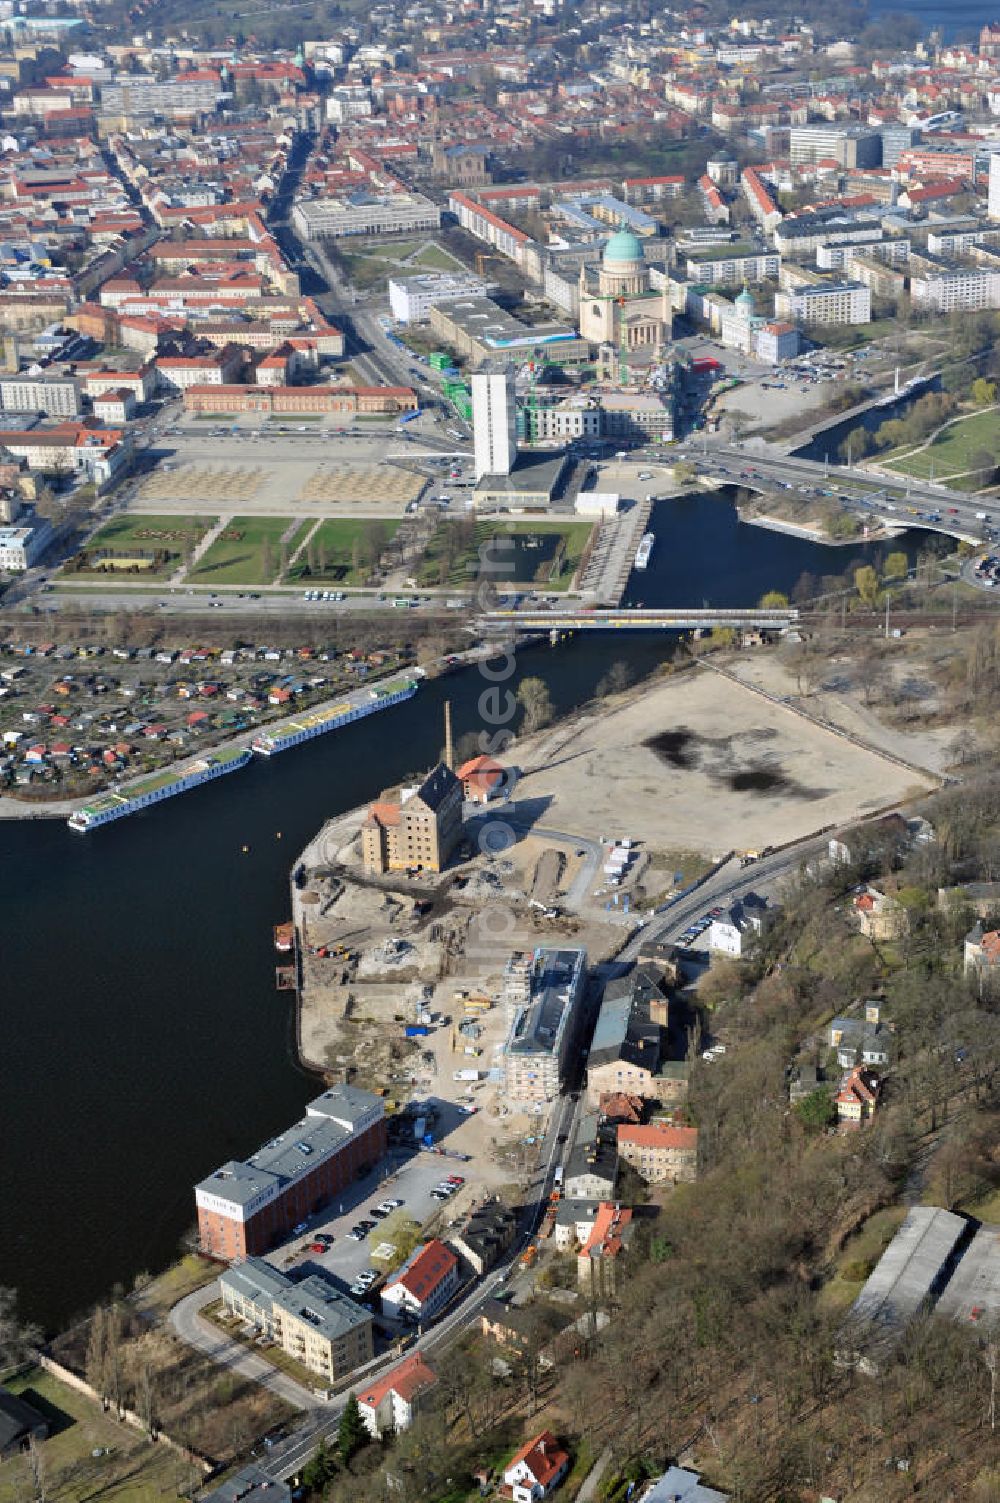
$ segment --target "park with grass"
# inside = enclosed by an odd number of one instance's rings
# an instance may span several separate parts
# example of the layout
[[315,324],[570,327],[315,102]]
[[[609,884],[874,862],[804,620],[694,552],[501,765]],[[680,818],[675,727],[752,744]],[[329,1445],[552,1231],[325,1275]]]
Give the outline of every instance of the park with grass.
[[263,585],[272,583],[285,567],[314,524],[285,517],[235,517],[229,522],[188,575],[188,582],[204,585]]
[[50,1425],[50,1435],[38,1446],[38,1458],[44,1480],[44,1491],[40,1495],[33,1487],[28,1457],[14,1457],[0,1465],[0,1503],[21,1503],[22,1499],[42,1496],[52,1503],[83,1503],[100,1496],[113,1497],[120,1503],[164,1503],[181,1498],[200,1474],[169,1447],[151,1445],[145,1435],[113,1420],[99,1405],[40,1368],[32,1368],[5,1382],[5,1387],[41,1413]]
[[943,480],[982,472],[982,483],[988,483],[996,466],[1000,445],[1000,409],[993,408],[954,418],[946,424],[924,445],[886,457],[882,462],[888,468],[917,479]]
[[400,519],[375,520],[370,518],[329,518],[322,521],[312,534],[298,558],[293,561],[286,577],[288,582],[335,583],[350,586],[360,586],[366,583],[380,554],[399,528]]
[[110,575],[161,578],[168,576],[185,562],[217,519],[204,516],[154,515],[128,514],[116,517],[105,524],[64,567],[63,575],[87,579],[106,578]]
[[513,548],[495,556],[511,566],[494,576],[498,587],[533,586],[548,590],[568,590],[578,568],[592,530],[590,522],[543,520],[496,523],[492,521],[462,518],[442,520],[429,542],[417,576],[422,586],[467,586],[477,575],[483,551],[493,538],[513,541]]

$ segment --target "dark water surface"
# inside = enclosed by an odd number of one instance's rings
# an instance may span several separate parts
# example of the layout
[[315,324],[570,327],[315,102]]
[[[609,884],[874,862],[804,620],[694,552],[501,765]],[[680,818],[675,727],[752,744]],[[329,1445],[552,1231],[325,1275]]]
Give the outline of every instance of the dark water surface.
[[912,563],[920,546],[923,534],[907,530],[889,542],[857,543],[836,547],[740,522],[728,493],[698,494],[654,504],[650,527],[657,537],[648,569],[632,574],[624,603],[649,607],[678,605],[732,607],[754,604],[769,590],[791,591],[804,572],[817,579],[851,570],[863,563],[877,563],[890,551],[904,551]]

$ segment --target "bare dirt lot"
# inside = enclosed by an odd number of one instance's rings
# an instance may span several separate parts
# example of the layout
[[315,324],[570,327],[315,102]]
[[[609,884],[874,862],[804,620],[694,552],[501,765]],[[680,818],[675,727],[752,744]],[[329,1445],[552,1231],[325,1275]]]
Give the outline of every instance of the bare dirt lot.
[[568,741],[562,727],[535,748],[526,746],[519,795],[548,801],[544,824],[593,838],[631,836],[650,849],[684,848],[715,856],[735,848],[782,844],[828,825],[840,825],[935,783],[808,721],[783,704],[776,704],[703,666],[648,687],[602,714],[581,717]]

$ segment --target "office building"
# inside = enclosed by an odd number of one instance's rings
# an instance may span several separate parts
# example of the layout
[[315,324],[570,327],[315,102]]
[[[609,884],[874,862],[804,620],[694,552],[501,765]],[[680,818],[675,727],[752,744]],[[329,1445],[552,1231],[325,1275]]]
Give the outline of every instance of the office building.
[[160,82],[148,76],[136,76],[102,87],[99,113],[106,119],[119,119],[125,121],[161,116],[168,117],[197,115],[214,111],[220,91],[219,79],[201,77],[192,81],[177,79]]
[[818,124],[793,125],[790,130],[789,153],[792,164],[813,164],[825,160],[835,160],[841,167],[849,169],[881,166],[882,160],[882,137],[877,130],[862,126],[833,122]]
[[371,1093],[349,1085],[334,1085],[308,1105],[303,1120],[270,1140],[244,1161],[229,1160],[195,1187],[200,1246],[205,1254],[230,1261],[261,1253],[281,1240],[299,1223],[379,1162],[385,1151],[386,1133],[383,1101]]
[[473,415],[475,473],[477,482],[485,476],[510,475],[517,456],[517,417],[513,369],[508,367],[500,370],[484,370],[473,372],[470,379]]
[[42,413],[55,417],[77,417],[80,412],[80,386],[78,381],[71,377],[34,377],[26,374],[0,378],[0,408],[5,411]]
[[307,243],[356,235],[372,235],[416,231],[437,230],[440,226],[440,208],[429,199],[418,193],[407,191],[392,191],[381,193],[360,191],[340,196],[304,200],[297,203],[292,212],[293,227]]
[[882,142],[882,166],[890,169],[896,166],[903,151],[908,150],[921,138],[919,128],[898,124],[882,126],[880,131]]
[[990,219],[1000,220],[1000,154],[994,154],[990,157],[988,187],[988,214]]
[[260,1258],[252,1257],[225,1271],[219,1281],[224,1310],[247,1323],[329,1384],[335,1382],[373,1357],[373,1319],[370,1311],[355,1303],[325,1278],[315,1274],[296,1282]]
[[486,296],[487,285],[479,276],[457,273],[428,273],[390,279],[388,284],[389,302],[392,315],[398,323],[409,324],[426,320],[432,307],[466,298]]
[[23,572],[35,564],[52,541],[53,533],[51,525],[46,519],[33,519],[31,525],[0,526],[0,571]]

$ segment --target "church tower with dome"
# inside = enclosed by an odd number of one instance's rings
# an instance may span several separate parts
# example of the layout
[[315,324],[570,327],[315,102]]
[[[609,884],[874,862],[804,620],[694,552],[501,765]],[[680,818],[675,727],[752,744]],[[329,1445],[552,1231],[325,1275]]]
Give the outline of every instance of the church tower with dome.
[[671,313],[666,281],[661,293],[652,289],[641,241],[632,231],[621,229],[612,234],[605,246],[595,288],[585,266],[581,267],[579,287],[579,330],[582,338],[595,345],[610,344],[631,351],[647,349],[652,353],[662,349],[671,335]]

